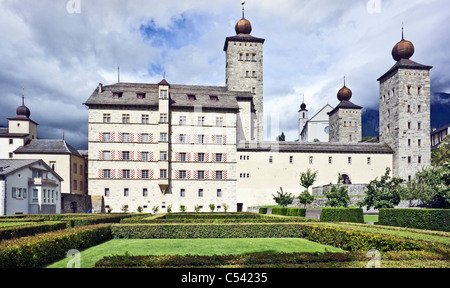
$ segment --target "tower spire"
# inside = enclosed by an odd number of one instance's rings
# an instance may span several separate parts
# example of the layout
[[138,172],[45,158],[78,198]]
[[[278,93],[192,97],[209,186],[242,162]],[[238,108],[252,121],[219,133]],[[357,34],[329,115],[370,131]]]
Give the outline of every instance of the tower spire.
[[246,18],[245,17],[245,1],[242,1],[241,5],[242,3],[242,19]]
[[402,40],[404,40],[404,22],[402,22]]

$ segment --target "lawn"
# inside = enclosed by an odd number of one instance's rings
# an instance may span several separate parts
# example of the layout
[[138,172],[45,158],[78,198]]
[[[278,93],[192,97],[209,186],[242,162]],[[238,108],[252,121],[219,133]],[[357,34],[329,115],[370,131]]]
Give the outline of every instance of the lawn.
[[[258,238],[256,239],[151,239],[115,239],[85,250],[81,252],[80,262],[81,268],[93,268],[96,262],[105,256],[123,255],[127,252],[131,255],[185,255],[189,254],[194,255],[237,255],[255,253],[266,253],[321,252],[325,252],[325,249],[330,252],[346,252],[342,250],[334,247],[318,244],[304,239],[294,238]],[[67,258],[47,266],[47,268],[66,268],[70,259]]]

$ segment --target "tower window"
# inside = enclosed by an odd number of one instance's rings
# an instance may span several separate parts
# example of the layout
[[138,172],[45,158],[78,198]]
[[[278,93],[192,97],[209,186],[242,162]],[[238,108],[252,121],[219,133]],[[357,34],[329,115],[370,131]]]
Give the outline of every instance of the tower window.
[[412,157],[408,156],[408,161],[409,165],[411,162],[411,158]]
[[421,112],[421,105],[418,105],[418,112]]
[[421,162],[422,158],[420,155],[418,158],[418,163],[421,164],[422,160]]
[[419,85],[418,88],[418,95],[421,95],[421,92],[422,86]]
[[241,52],[239,55],[239,60],[242,61],[243,59],[243,55]]
[[252,54],[252,61],[256,61],[256,54],[254,54],[256,53]]
[[419,121],[418,126],[418,130],[421,130],[421,123]]
[[412,86],[411,85],[407,85],[407,93],[410,94],[411,94],[411,88]]
[[408,129],[411,129],[411,122],[408,122]]
[[421,139],[418,139],[418,146],[421,147]]
[[408,105],[407,108],[407,112],[411,112],[411,105]]

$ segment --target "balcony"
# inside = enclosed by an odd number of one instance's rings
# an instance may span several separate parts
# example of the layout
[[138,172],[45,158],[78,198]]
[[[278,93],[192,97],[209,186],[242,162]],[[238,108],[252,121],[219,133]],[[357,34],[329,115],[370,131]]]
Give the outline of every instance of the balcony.
[[29,178],[28,180],[28,184],[31,186],[50,186],[57,187],[58,185],[56,181],[51,179],[37,178]]

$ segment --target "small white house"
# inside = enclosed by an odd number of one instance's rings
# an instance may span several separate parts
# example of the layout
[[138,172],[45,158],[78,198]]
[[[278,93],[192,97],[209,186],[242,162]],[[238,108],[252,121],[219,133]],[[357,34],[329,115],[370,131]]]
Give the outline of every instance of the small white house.
[[0,215],[31,214],[57,214],[61,213],[61,182],[64,180],[55,172],[42,160],[24,160],[0,159]]

